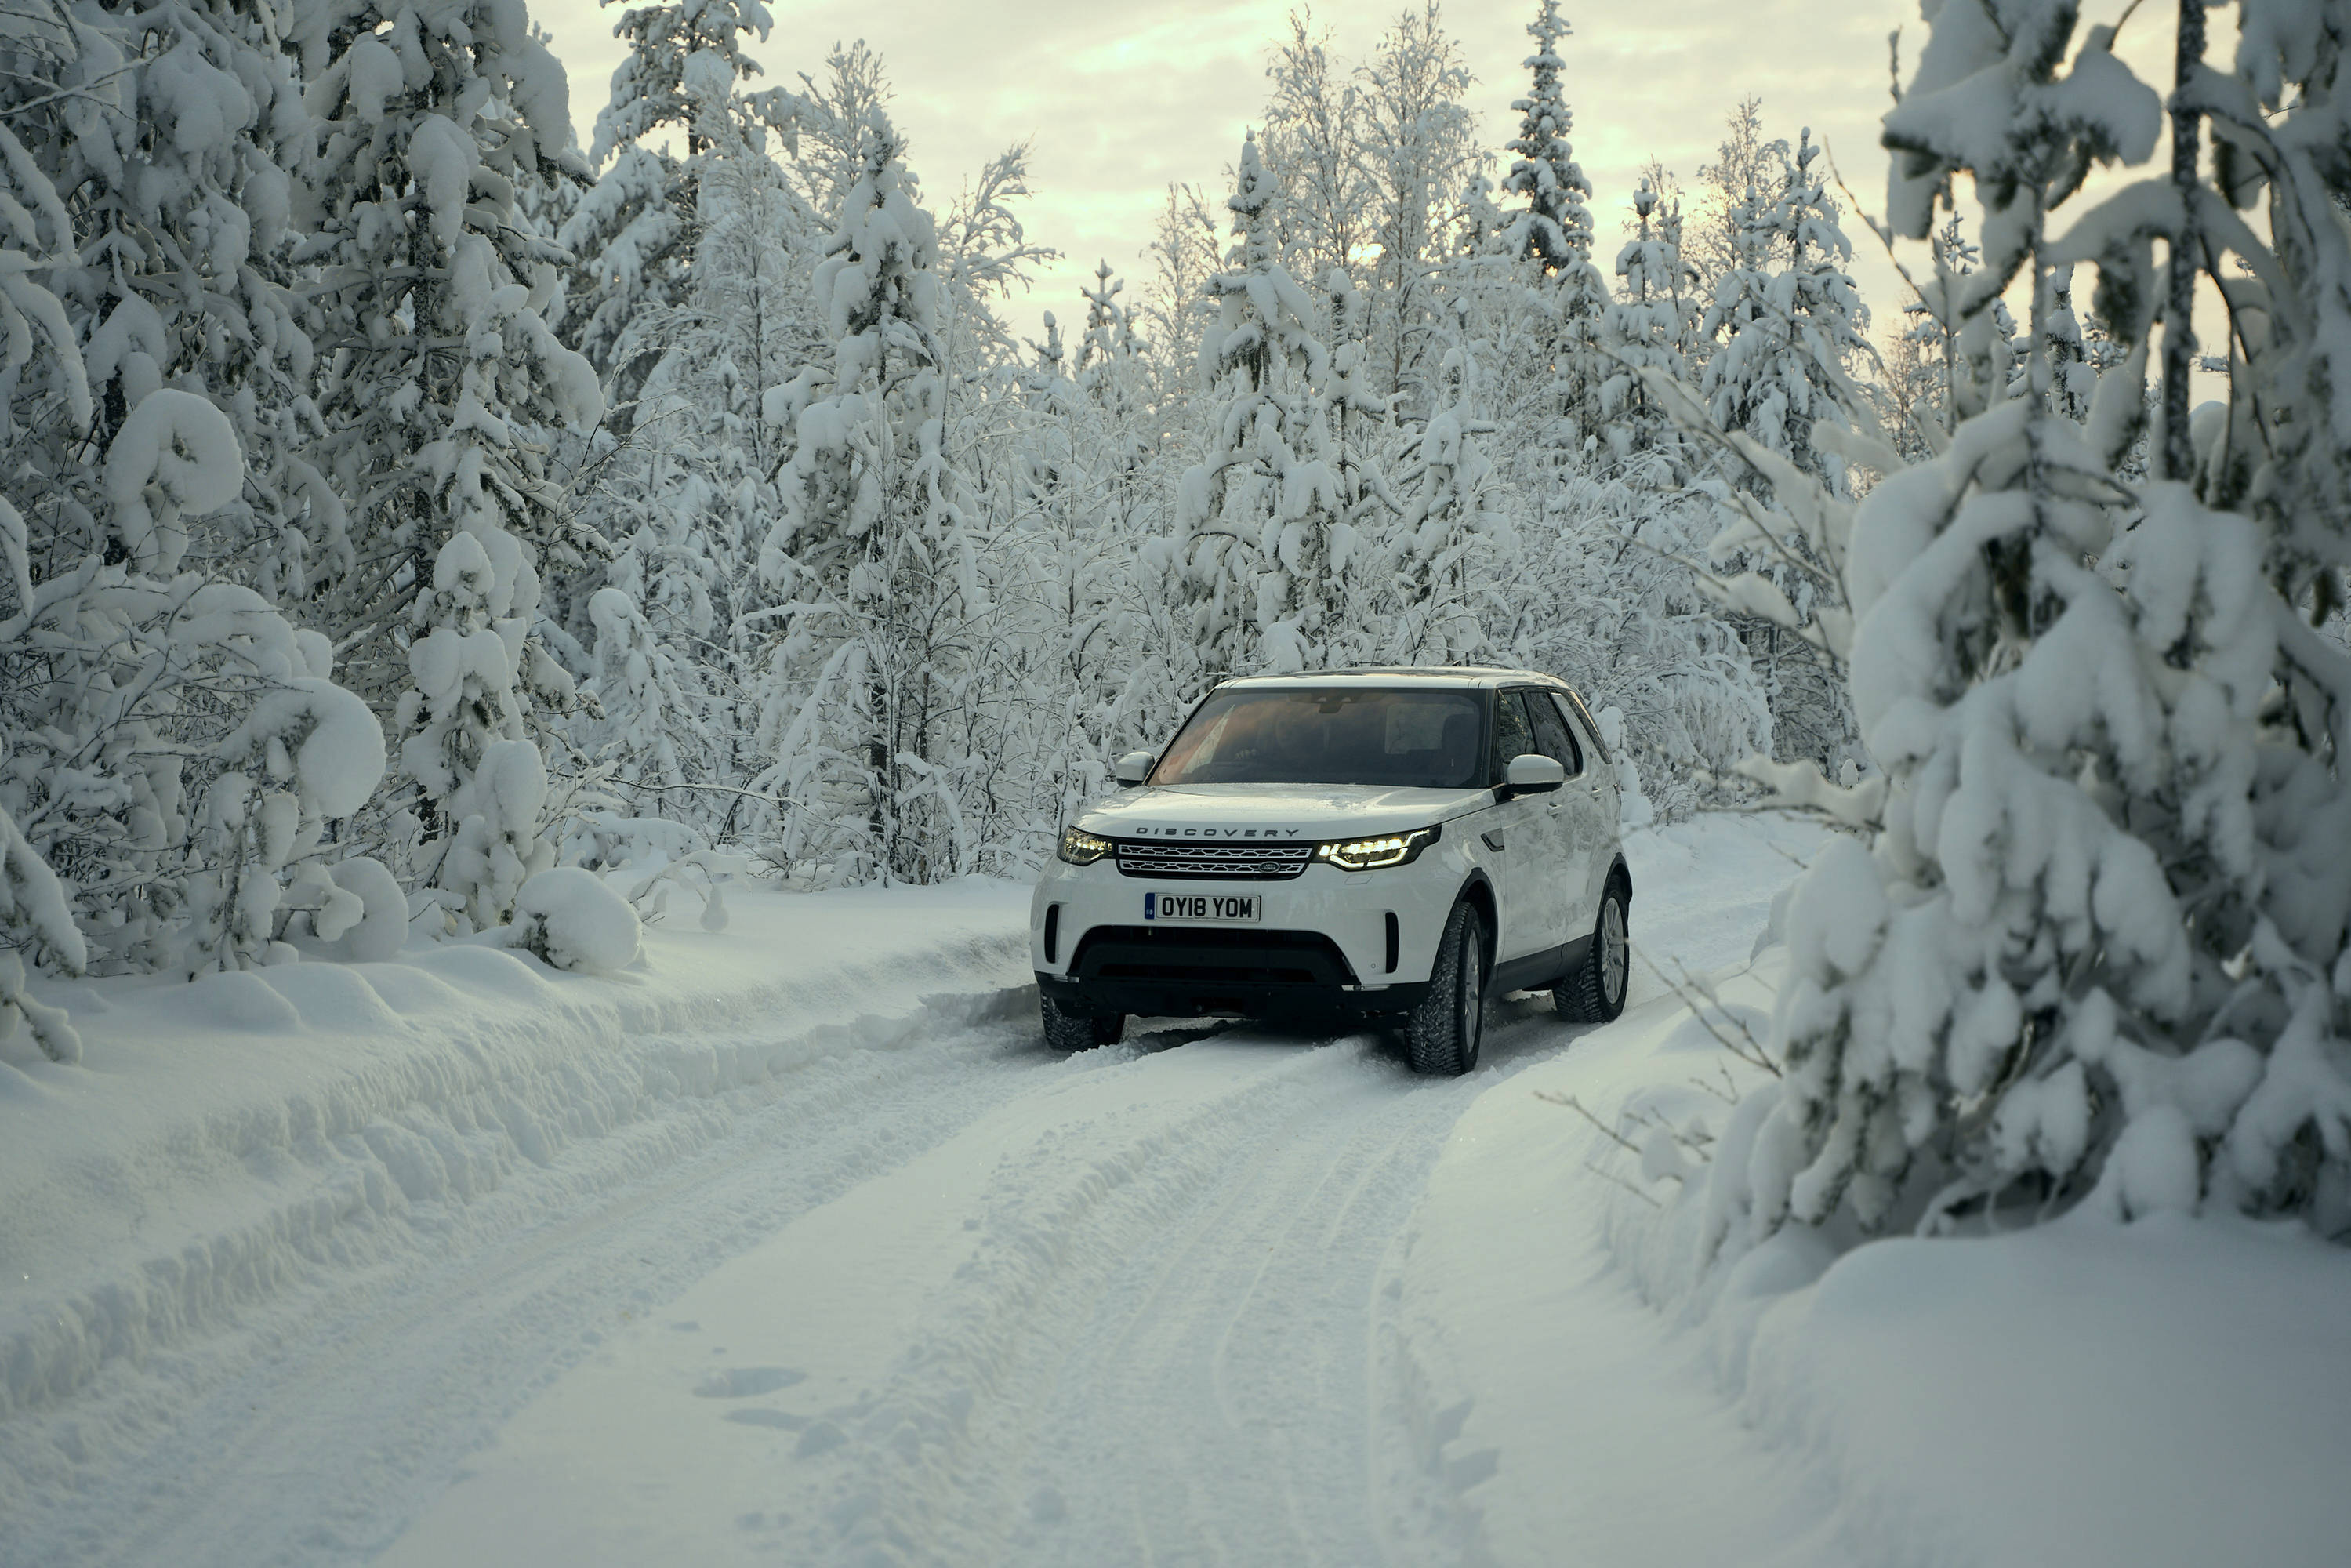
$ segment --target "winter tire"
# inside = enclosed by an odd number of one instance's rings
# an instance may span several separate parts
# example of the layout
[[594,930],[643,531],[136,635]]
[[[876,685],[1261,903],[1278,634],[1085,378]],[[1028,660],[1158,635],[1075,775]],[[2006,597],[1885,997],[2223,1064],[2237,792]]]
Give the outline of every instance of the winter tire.
[[1625,891],[1622,883],[1612,880],[1606,887],[1584,961],[1552,990],[1554,1005],[1561,1018],[1578,1022],[1603,1023],[1615,1019],[1623,1010],[1629,981],[1629,927]]
[[1076,1052],[1118,1042],[1123,1038],[1126,1018],[1119,1014],[1102,1016],[1080,1013],[1066,1009],[1050,996],[1040,996],[1040,1012],[1044,1037],[1049,1048],[1066,1052]]
[[1486,969],[1482,924],[1479,912],[1467,902],[1456,904],[1444,929],[1427,996],[1407,1017],[1404,1033],[1410,1062],[1416,1073],[1459,1077],[1477,1067],[1482,1036]]

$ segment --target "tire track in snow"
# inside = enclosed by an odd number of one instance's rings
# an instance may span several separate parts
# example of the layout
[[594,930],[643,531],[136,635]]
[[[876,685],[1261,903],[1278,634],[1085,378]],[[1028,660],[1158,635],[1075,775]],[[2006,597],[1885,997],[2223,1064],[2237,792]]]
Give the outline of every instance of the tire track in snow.
[[[1240,1030],[1153,1053],[1097,1053],[1102,1070],[1031,1082],[931,1152],[810,1213],[706,1278],[668,1308],[726,1346],[723,1364],[652,1326],[630,1330],[507,1426],[476,1476],[455,1488],[386,1554],[385,1568],[424,1563],[788,1561],[798,1563],[1406,1563],[1458,1560],[1458,1536],[1415,1526],[1445,1514],[1393,1413],[1404,1404],[1384,1335],[1392,1249],[1453,1123],[1474,1096],[1572,1041],[1575,1033],[1517,1003],[1498,1011],[1489,1067],[1466,1081],[1424,1081],[1362,1036],[1322,1044]],[[702,1395],[715,1368],[770,1371],[756,1400],[723,1408]]]
[[918,1156],[1034,1080],[1069,1077],[1112,1064],[1051,1057],[1035,1042],[1028,992],[939,1003],[904,1021],[870,1020],[873,1047],[822,1057],[779,1083],[733,1093],[722,1106],[691,1099],[615,1135],[582,1143],[440,1222],[422,1215],[423,1233],[356,1271],[332,1269],[205,1342],[109,1374],[68,1409],[13,1419],[0,1434],[0,1465],[40,1480],[42,1468],[69,1467],[97,1434],[110,1452],[76,1490],[28,1487],[43,1502],[13,1514],[0,1536],[0,1565],[109,1561],[231,1565],[356,1561],[379,1551],[517,1407],[616,1331],[795,1217]]
[[1452,1542],[1395,1535],[1383,1521],[1398,1511],[1391,1490],[1419,1482],[1387,1420],[1389,1368],[1378,1337],[1389,1253],[1459,1112],[1479,1093],[1573,1038],[1549,1019],[1497,1016],[1488,1069],[1459,1082],[1415,1079],[1384,1052],[1357,1040],[1320,1052],[1329,1071],[1299,1091],[1244,1157],[1225,1164],[1193,1214],[1142,1247],[1097,1296],[1085,1331],[1069,1343],[1024,1479],[1060,1500],[1061,1519],[1029,1521],[1008,1558],[1041,1564],[1110,1562],[1357,1564],[1449,1559]]

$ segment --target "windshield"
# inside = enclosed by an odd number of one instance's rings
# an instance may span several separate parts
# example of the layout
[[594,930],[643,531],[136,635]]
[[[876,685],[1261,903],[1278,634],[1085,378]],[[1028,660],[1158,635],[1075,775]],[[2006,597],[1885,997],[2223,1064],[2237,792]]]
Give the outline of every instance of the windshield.
[[1480,712],[1477,695],[1462,691],[1327,689],[1233,689],[1212,695],[1165,753],[1148,780],[1156,786],[1225,783],[1360,784],[1397,788],[1468,788],[1480,782]]

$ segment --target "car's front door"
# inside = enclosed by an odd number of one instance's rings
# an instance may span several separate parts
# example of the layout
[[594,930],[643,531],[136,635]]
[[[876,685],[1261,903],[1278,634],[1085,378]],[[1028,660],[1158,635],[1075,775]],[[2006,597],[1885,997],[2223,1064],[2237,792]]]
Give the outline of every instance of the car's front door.
[[[1509,800],[1480,817],[1489,846],[1499,844],[1504,872],[1499,956],[1506,962],[1559,946],[1566,938],[1561,822],[1549,810],[1552,795],[1536,794]],[[1526,691],[1510,689],[1497,693],[1489,780],[1497,789],[1504,784],[1511,758],[1542,751]]]

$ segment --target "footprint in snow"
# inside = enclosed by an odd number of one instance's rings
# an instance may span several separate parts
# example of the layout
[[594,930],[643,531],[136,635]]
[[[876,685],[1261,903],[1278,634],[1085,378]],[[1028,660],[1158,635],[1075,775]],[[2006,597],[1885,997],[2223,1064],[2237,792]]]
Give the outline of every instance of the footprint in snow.
[[719,1370],[705,1376],[693,1390],[696,1396],[710,1398],[740,1398],[771,1393],[803,1381],[807,1375],[800,1370],[782,1367],[739,1367]]
[[810,1418],[768,1407],[755,1406],[728,1410],[723,1417],[728,1421],[745,1425],[782,1430],[798,1431],[807,1427]]

